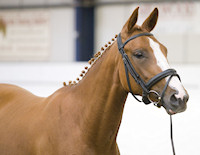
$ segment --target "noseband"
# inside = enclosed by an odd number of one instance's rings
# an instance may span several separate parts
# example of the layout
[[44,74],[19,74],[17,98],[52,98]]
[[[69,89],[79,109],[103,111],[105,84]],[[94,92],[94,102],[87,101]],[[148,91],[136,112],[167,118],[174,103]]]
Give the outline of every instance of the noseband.
[[[136,38],[143,36],[153,36],[153,34],[149,33],[140,33],[133,36],[128,39],[123,43],[122,44],[121,34],[118,35],[117,40],[119,52],[121,53],[123,60],[124,63],[126,76],[129,89],[129,90],[133,96],[137,101],[141,102],[143,101],[146,104],[152,103],[153,102],[155,106],[160,107],[162,106],[163,102],[163,98],[166,90],[169,84],[169,83],[173,76],[176,76],[180,79],[179,75],[175,72],[177,71],[173,69],[168,69],[156,75],[147,82],[144,82],[144,81],[136,71],[131,62],[129,58],[124,49],[124,46],[130,41]],[[136,83],[140,85],[143,91],[142,96],[142,101],[139,100],[132,91],[130,81],[128,72],[129,72],[136,82]],[[164,78],[170,76],[165,85],[163,89],[161,94],[160,94],[154,90],[151,90],[152,85],[153,86]],[[158,101],[154,102],[150,99],[150,94],[153,94],[157,96]]]

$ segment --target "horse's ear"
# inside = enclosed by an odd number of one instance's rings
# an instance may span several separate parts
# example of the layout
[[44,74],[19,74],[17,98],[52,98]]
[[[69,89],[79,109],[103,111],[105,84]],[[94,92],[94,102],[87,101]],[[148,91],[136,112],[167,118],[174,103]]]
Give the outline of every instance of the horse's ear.
[[139,7],[137,7],[133,12],[129,19],[128,20],[126,25],[127,25],[128,32],[131,32],[132,30],[132,29],[136,23],[137,21],[138,15],[138,11]]
[[149,16],[144,22],[142,25],[142,28],[146,29],[148,32],[152,31],[155,26],[157,22],[158,16],[158,10],[156,7]]

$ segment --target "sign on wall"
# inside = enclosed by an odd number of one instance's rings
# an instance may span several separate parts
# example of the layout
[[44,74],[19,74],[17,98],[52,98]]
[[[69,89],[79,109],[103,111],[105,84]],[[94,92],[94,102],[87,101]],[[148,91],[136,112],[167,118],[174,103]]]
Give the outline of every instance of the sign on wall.
[[[145,3],[140,7],[139,14],[139,19],[140,23],[144,21],[147,17],[147,16],[156,6],[159,10],[159,16],[158,25],[156,28],[159,33],[163,33],[180,34],[184,34],[188,32],[193,33],[199,33],[199,18],[200,10],[199,12],[200,4],[200,3],[192,2],[165,2],[163,3]],[[138,7],[137,6],[137,5],[133,5],[132,8]]]
[[3,20],[6,26],[6,35],[0,32],[0,61],[11,61],[15,60],[24,61],[31,60],[29,61],[40,60],[47,60],[49,56],[50,50],[50,23],[49,16],[50,16],[48,11],[32,10],[19,10],[13,10],[9,11],[1,11],[0,14],[0,19]]

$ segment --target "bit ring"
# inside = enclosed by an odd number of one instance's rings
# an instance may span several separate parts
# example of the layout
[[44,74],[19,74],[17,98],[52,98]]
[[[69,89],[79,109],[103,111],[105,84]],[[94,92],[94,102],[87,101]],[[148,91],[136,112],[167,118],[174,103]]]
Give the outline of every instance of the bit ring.
[[[158,104],[159,102],[160,104],[161,98],[160,94],[156,91],[154,90],[150,90],[147,96],[148,99],[152,104],[153,102],[156,107]],[[157,97],[156,96],[157,100],[158,101],[153,101],[150,96],[150,94],[155,94]]]

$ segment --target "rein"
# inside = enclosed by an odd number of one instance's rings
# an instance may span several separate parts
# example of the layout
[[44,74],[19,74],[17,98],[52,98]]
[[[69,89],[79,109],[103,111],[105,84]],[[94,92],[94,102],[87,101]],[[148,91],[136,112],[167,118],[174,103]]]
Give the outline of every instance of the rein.
[[[145,82],[136,71],[131,62],[129,58],[124,49],[125,45],[130,41],[136,38],[143,36],[153,36],[153,34],[145,32],[146,33],[140,33],[133,36],[128,39],[123,43],[122,44],[121,34],[118,35],[117,38],[118,49],[122,56],[125,68],[125,71],[128,85],[130,93],[131,93],[136,100],[140,102],[144,102],[146,104],[154,103],[155,106],[160,107],[162,106],[164,101],[163,100],[166,90],[173,76],[175,76],[179,78],[180,81],[180,79],[179,75],[175,72],[177,71],[173,69],[168,69],[156,75],[152,78],[149,81]],[[131,88],[130,80],[129,76],[129,72],[136,82],[136,83],[140,85],[143,91],[142,96],[142,101],[137,98],[133,92]],[[164,78],[168,77],[169,75],[169,78],[166,83],[163,89],[161,94],[160,94],[154,90],[151,90],[152,85],[153,86]],[[175,152],[173,140],[172,121],[172,117],[170,114],[170,121],[171,137],[171,141],[173,153],[173,155],[175,155]],[[155,102],[151,100],[150,95],[151,94],[152,94],[156,95],[158,100]]]

